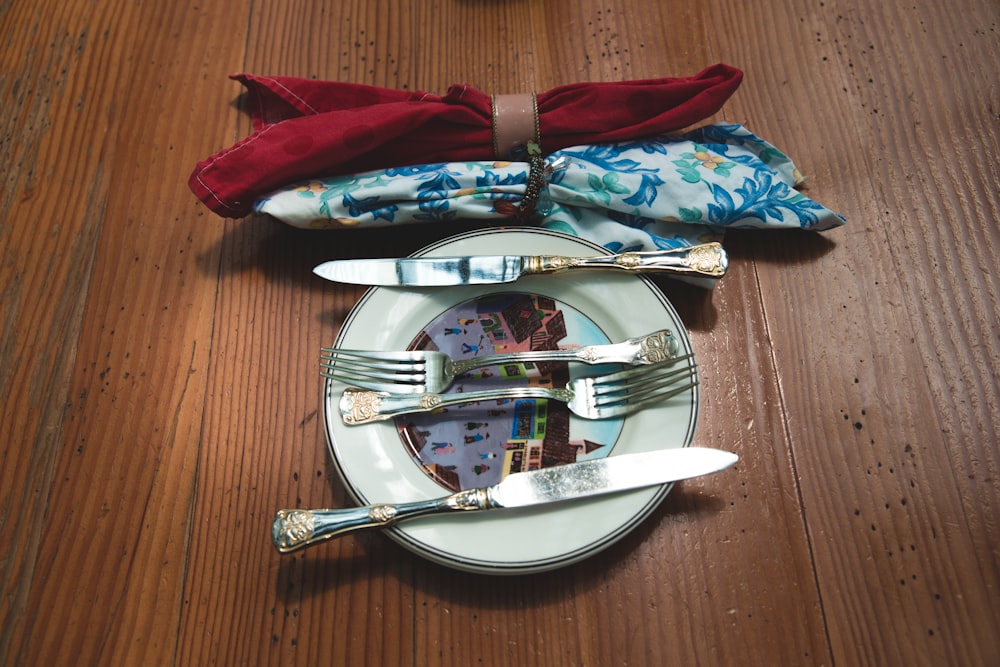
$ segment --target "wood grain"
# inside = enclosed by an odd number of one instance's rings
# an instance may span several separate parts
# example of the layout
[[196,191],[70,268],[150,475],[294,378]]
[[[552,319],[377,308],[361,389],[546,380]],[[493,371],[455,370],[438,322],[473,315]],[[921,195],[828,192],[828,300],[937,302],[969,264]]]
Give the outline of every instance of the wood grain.
[[[985,637],[997,623],[996,609],[973,618],[969,608],[987,609],[997,584],[995,545],[988,547],[989,522],[982,517],[996,507],[996,489],[988,481],[996,467],[997,411],[954,404],[955,383],[968,386],[972,394],[997,392],[996,282],[975,257],[978,248],[996,250],[996,209],[973,211],[961,201],[970,190],[994,199],[996,172],[962,173],[963,187],[957,188],[946,157],[950,147],[993,144],[996,140],[995,113],[991,137],[978,83],[991,76],[966,59],[960,48],[982,42],[981,21],[940,17],[935,7],[890,5],[864,12],[842,4],[807,20],[816,37],[817,52],[799,62],[816,69],[808,92],[775,80],[772,90],[792,109],[808,108],[813,99],[840,108],[827,127],[810,124],[801,155],[811,155],[807,142],[820,149],[805,169],[828,160],[826,147],[839,145],[845,163],[829,175],[855,194],[841,210],[855,223],[839,235],[833,261],[793,267],[794,249],[759,243],[757,261],[781,264],[781,274],[760,271],[761,294],[788,417],[794,463],[802,481],[802,494],[834,656],[840,664],[943,663],[986,664],[998,654],[995,642],[966,642],[970,635]],[[841,471],[843,493],[829,493],[830,470]],[[989,9],[970,5],[966,10],[988,22]],[[929,44],[959,44],[959,52],[929,49]],[[919,30],[921,41],[892,39]],[[973,293],[966,284],[971,274],[980,276]],[[992,311],[994,336],[983,336]],[[807,328],[798,304],[809,304]],[[953,355],[967,358],[940,364],[939,359]],[[971,371],[947,379],[948,369]],[[820,75],[832,67],[840,70],[835,77]],[[953,107],[955,114],[940,115],[944,106]],[[979,117],[980,123],[962,121],[966,115]],[[966,356],[979,354],[979,365]]]
[[[432,2],[226,2],[202,5],[66,0],[0,2],[0,419],[0,664],[660,665],[664,664],[985,665],[1000,662],[1000,526],[1000,285],[998,279],[1000,192],[1000,7],[991,0],[891,3],[858,0],[740,3],[436,0]],[[498,578],[459,572],[420,559],[378,533],[345,538],[293,556],[278,556],[267,535],[278,507],[351,505],[326,451],[316,354],[335,336],[364,289],[315,281],[307,269],[326,258],[404,255],[457,231],[449,224],[385,231],[303,232],[262,218],[222,221],[196,202],[185,185],[193,164],[250,133],[233,72],[294,75],[438,92],[459,81],[495,92],[520,92],[574,82],[691,74],[718,61],[743,68],[746,80],[717,118],[744,124],[790,154],[807,177],[806,194],[847,216],[847,226],[827,234],[730,232],[731,273],[711,292],[664,280],[659,283],[687,325],[703,372],[698,442],[739,452],[740,464],[726,474],[679,484],[653,516],[615,545],[586,561],[549,573]]]

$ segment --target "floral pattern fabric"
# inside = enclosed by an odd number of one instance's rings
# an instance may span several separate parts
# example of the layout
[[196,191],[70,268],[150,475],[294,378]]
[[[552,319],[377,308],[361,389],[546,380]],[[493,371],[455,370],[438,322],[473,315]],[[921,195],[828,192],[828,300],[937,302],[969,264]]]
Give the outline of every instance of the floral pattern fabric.
[[[540,225],[594,241],[614,252],[682,247],[720,238],[726,228],[827,230],[842,224],[845,219],[794,189],[804,180],[791,160],[782,152],[741,125],[715,123],[678,136],[572,147],[554,152],[546,158],[547,185],[538,199],[536,219]],[[387,225],[432,221],[497,219],[512,215],[523,198],[529,173],[529,163],[492,161],[439,163],[385,169],[352,175],[311,179],[279,190],[255,203],[255,210],[300,228],[324,228]]]

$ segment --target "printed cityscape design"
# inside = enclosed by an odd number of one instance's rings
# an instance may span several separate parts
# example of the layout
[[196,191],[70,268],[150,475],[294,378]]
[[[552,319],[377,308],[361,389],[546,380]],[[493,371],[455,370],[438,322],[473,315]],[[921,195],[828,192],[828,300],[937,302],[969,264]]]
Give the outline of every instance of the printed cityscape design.
[[[606,456],[613,447],[621,427],[621,420],[590,429],[576,438],[571,431],[571,414],[561,401],[541,399],[505,399],[457,406],[432,413],[401,416],[395,420],[401,439],[419,465],[439,484],[452,491],[491,485],[512,473]],[[548,297],[521,293],[488,295],[459,305],[432,321],[411,344],[410,349],[441,350],[456,359],[502,352],[555,349],[610,342],[589,319],[579,312]],[[525,385],[564,387],[570,378],[568,363],[507,364],[476,369],[455,380],[448,393],[477,390],[496,386]]]

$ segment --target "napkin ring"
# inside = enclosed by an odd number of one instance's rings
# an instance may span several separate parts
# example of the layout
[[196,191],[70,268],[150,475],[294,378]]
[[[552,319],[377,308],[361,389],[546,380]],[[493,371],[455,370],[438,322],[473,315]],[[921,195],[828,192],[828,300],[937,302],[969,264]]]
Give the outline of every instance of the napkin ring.
[[523,151],[529,143],[540,144],[537,96],[533,93],[513,94],[492,95],[492,126],[494,157],[498,160],[511,160],[518,153]]
[[496,95],[492,96],[492,124],[495,159],[525,161],[529,163],[529,172],[527,177],[525,193],[520,203],[512,213],[519,219],[523,221],[533,216],[539,208],[539,201],[546,186],[546,170],[541,148],[537,97],[535,93]]
[[[540,146],[535,142],[529,142],[526,147],[528,155],[529,171],[527,176],[525,192],[515,214],[519,220],[524,221],[533,216],[539,209],[539,203],[543,192],[547,187],[547,176],[546,169]],[[548,213],[546,209],[541,213]]]

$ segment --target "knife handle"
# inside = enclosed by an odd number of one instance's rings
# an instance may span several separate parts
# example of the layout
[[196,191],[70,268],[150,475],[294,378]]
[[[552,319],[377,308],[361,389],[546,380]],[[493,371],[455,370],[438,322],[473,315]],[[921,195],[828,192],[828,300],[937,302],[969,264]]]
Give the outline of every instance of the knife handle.
[[287,553],[356,531],[371,528],[384,528],[405,520],[429,514],[490,509],[497,506],[491,499],[488,490],[484,488],[473,488],[443,498],[394,504],[378,504],[348,509],[281,509],[276,514],[272,526],[272,540],[279,553]]
[[622,269],[631,272],[663,272],[720,278],[726,273],[728,266],[728,256],[721,244],[714,242],[680,248],[646,252],[628,252],[619,254],[591,257],[571,257],[552,255],[537,256],[529,258],[524,273],[549,273],[580,268]]

